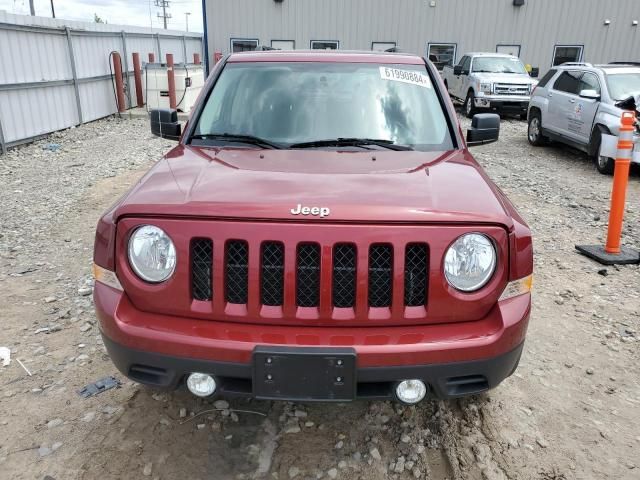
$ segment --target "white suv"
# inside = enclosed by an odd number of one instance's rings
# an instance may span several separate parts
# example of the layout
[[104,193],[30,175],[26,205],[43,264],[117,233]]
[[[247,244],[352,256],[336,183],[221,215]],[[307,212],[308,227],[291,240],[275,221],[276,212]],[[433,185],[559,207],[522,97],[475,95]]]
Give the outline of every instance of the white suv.
[[[595,158],[598,171],[604,174],[612,174],[615,163],[614,159],[601,155],[602,134],[618,135],[622,112],[626,110],[636,110],[636,116],[640,118],[640,65],[624,64],[593,65],[586,63],[565,63],[552,69],[542,78],[532,94],[528,110],[528,140],[533,145],[544,145],[549,139],[570,145],[583,151]],[[640,125],[637,120],[634,138],[635,152],[640,151]],[[634,155],[634,163],[639,161],[640,155]]]

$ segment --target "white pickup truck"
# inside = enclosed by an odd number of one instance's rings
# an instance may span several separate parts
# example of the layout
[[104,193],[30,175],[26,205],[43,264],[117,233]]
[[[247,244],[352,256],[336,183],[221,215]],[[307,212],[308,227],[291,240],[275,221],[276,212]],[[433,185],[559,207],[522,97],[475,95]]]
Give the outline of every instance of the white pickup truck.
[[455,67],[445,66],[442,73],[445,85],[452,98],[464,102],[464,110],[467,117],[471,118],[480,109],[487,109],[519,114],[522,119],[526,119],[528,105],[533,88],[537,85],[537,80],[532,79],[519,58],[511,55],[495,53],[466,53]]

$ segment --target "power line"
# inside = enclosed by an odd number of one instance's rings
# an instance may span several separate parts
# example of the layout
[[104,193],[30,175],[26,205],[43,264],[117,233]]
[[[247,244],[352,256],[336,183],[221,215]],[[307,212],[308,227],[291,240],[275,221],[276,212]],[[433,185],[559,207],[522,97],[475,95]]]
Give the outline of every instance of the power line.
[[171,14],[167,12],[168,7],[169,9],[170,0],[155,0],[155,6],[161,8],[162,8],[162,14],[158,12],[156,17],[164,19],[163,20],[164,28],[166,31],[167,27],[167,19],[173,18]]

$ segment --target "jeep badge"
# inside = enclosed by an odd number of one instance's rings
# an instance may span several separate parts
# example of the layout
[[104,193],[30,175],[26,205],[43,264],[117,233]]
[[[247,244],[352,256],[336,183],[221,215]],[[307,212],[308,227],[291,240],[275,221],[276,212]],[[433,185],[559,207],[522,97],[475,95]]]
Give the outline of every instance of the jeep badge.
[[296,208],[290,210],[292,215],[308,215],[319,216],[322,218],[329,216],[330,212],[330,209],[326,207],[309,207],[298,204]]

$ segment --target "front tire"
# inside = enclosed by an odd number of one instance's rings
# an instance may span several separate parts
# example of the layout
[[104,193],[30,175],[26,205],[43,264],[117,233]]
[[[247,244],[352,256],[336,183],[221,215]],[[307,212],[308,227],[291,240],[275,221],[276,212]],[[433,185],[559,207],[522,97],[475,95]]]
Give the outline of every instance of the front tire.
[[475,105],[475,96],[473,90],[469,90],[464,105],[464,109],[466,117],[471,119],[475,114],[477,111]]
[[[592,139],[592,152],[595,152],[595,161],[596,167],[599,172],[604,175],[610,175],[614,173],[615,165],[615,159],[607,157],[601,155],[602,140],[602,136],[603,130],[597,127],[593,134]],[[609,133],[608,131],[604,131],[604,133]]]
[[543,136],[542,131],[541,117],[539,112],[534,111],[529,115],[528,128],[528,135],[527,135],[529,143],[534,146],[542,146],[547,143],[546,138]]

